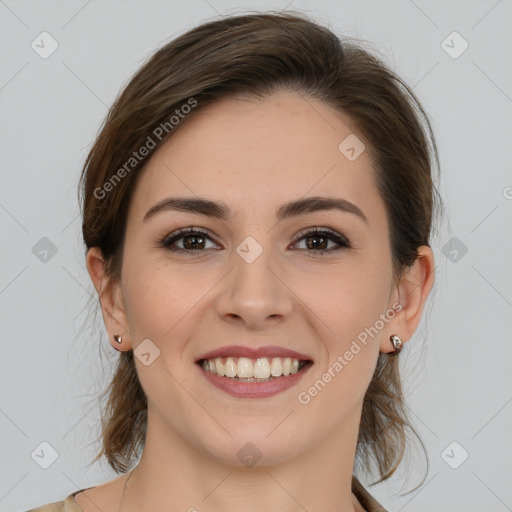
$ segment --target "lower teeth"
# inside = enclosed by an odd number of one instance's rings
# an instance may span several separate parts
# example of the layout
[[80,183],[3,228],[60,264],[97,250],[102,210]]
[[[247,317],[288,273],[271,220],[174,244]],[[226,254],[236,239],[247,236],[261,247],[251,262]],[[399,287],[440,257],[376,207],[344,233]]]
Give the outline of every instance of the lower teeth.
[[[277,377],[271,376],[268,378],[241,378],[237,376],[236,377],[232,377],[222,376],[233,380],[235,380],[245,382],[264,382],[272,380],[283,377],[287,377],[285,375],[281,375]],[[304,365],[300,365],[298,371],[299,372],[303,369]],[[293,375],[294,374],[290,374],[289,376]]]
[[238,377],[225,377],[230,379],[245,382],[264,382],[268,381],[273,380],[280,377],[259,378],[241,378],[237,376]]

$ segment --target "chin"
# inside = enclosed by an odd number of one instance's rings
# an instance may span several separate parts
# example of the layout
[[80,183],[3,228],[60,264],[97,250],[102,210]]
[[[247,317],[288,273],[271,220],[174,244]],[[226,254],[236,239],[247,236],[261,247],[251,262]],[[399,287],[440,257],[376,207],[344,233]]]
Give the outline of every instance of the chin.
[[204,450],[219,462],[228,466],[245,467],[249,468],[274,466],[288,461],[299,455],[301,450],[304,450],[304,444],[299,437],[293,433],[283,425],[276,427],[282,419],[281,417],[278,421],[267,421],[259,425],[252,423],[251,427],[237,425],[232,427],[225,425],[231,436],[223,431],[221,435],[222,439],[211,437],[202,441]]

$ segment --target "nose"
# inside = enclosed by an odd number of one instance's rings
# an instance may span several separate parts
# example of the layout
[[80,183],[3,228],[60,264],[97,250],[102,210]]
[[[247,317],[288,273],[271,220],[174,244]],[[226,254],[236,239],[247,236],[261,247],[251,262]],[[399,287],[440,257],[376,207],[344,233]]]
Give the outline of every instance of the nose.
[[[225,321],[235,324],[243,325],[249,329],[257,330],[283,320],[291,313],[293,306],[293,293],[287,282],[284,267],[272,253],[271,248],[263,248],[253,240],[249,240],[249,245],[240,244],[238,252],[234,252],[232,258],[234,268],[229,273],[224,283],[217,300],[217,313]],[[256,250],[256,255],[260,250],[258,246],[263,250],[255,259],[245,256]]]

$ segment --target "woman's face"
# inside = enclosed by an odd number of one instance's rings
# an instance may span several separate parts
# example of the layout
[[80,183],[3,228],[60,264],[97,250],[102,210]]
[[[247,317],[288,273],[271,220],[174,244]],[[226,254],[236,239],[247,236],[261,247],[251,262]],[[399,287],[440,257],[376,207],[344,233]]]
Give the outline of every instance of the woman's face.
[[[151,428],[169,440],[179,440],[220,461],[242,465],[247,454],[260,459],[259,464],[274,464],[347,438],[356,439],[363,398],[374,371],[379,351],[392,351],[389,335],[399,331],[399,290],[393,278],[388,221],[384,204],[377,190],[368,152],[354,136],[353,131],[334,110],[317,100],[282,91],[262,100],[223,99],[193,114],[153,156],[140,177],[129,209],[116,319],[124,326],[135,353],[137,372],[148,399]],[[248,384],[205,371],[197,361],[220,347],[224,370],[268,372],[267,361],[275,373],[295,363],[284,359],[288,350],[311,362],[297,373],[272,379],[272,384]],[[147,213],[163,200],[186,197],[220,203],[227,209],[224,217],[166,207]],[[341,200],[342,208],[318,209],[308,207],[280,210],[286,203],[303,201],[312,197]],[[162,243],[184,228],[200,231],[194,235],[181,233],[168,248]],[[250,363],[240,357],[248,354],[227,345],[255,349]],[[211,382],[228,382],[225,390]],[[273,350],[257,352],[272,345]]]

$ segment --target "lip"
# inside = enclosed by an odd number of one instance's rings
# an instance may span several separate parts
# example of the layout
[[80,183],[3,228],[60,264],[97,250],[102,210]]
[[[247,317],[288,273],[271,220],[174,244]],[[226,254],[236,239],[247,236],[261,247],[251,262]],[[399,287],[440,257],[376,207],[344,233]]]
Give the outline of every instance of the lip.
[[278,346],[266,346],[258,348],[253,348],[245,346],[235,345],[229,345],[215,349],[204,354],[195,360],[197,364],[204,359],[212,359],[218,357],[245,357],[251,359],[256,359],[266,357],[287,357],[314,362],[310,356]]
[[266,382],[247,382],[239,381],[226,377],[222,377],[205,370],[201,366],[196,365],[199,370],[206,379],[212,384],[221,390],[235,397],[242,398],[265,398],[273,396],[286,390],[297,384],[314,364],[310,361],[299,371],[292,375],[286,376],[282,376]]

